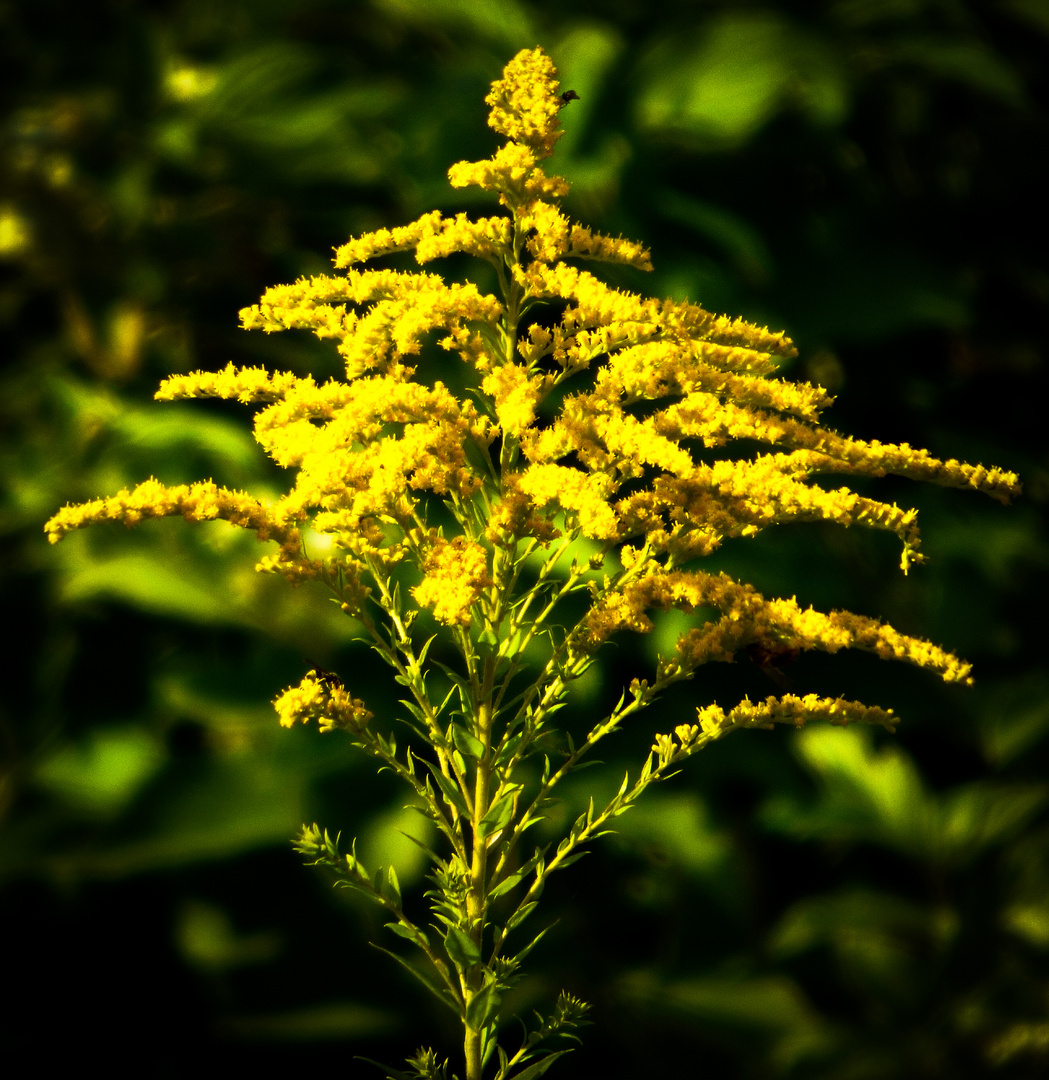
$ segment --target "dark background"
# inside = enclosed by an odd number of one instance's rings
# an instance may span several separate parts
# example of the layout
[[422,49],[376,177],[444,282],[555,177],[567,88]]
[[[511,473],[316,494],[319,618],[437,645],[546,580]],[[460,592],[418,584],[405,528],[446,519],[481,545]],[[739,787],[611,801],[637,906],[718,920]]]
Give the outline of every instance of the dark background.
[[[895,708],[905,718],[897,736],[833,729],[737,734],[700,755],[547,890],[545,919],[558,922],[533,958],[517,1006],[544,1009],[564,986],[594,1005],[582,1048],[550,1075],[619,1079],[640,1075],[833,1080],[1044,1075],[1049,1065],[1049,730],[1046,370],[1049,6],[1041,0],[834,0],[806,3],[467,0],[0,2],[0,322],[5,336],[0,391],[0,569],[7,636],[0,721],[0,900],[3,1056],[51,1066],[105,1066],[110,1076],[187,1076],[229,1068],[370,1071],[354,1054],[397,1062],[425,1041],[453,1054],[457,1032],[366,938],[383,934],[373,914],[300,865],[287,841],[304,820],[343,830],[371,866],[394,858],[415,904],[424,888],[400,794],[334,736],[278,729],[269,701],[316,663],[335,670],[383,716],[397,698],[330,602],[251,571],[259,550],[250,535],[173,521],[87,531],[49,549],[41,528],[54,509],[154,476],[276,492],[284,482],[255,449],[245,412],[224,404],[153,404],[163,375],[235,362],[334,373],[334,351],[309,338],[243,334],[236,315],[268,286],[327,269],[331,249],[354,232],[404,223],[433,208],[490,213],[490,205],[445,183],[448,165],[495,149],[482,97],[516,50],[542,43],[576,93],[553,166],[571,180],[570,215],[650,245],[657,271],[625,280],[629,288],[683,297],[790,332],[801,352],[791,371],[841,395],[828,421],[843,431],[1018,470],[1026,494],[1008,509],[977,495],[885,480],[866,490],[920,508],[929,563],[902,577],[895,543],[878,535],[802,526],[725,549],[715,564],[773,593],[874,615],[952,648],[976,663],[975,689],[947,688],[929,674],[853,655],[803,657],[787,671],[794,691],[840,694]],[[757,666],[744,661],[703,672],[607,747],[608,779],[593,769],[566,793],[564,816],[643,757],[654,733],[690,719],[697,704],[779,692]],[[579,726],[673,640],[673,619],[649,639],[620,641],[574,702]]]

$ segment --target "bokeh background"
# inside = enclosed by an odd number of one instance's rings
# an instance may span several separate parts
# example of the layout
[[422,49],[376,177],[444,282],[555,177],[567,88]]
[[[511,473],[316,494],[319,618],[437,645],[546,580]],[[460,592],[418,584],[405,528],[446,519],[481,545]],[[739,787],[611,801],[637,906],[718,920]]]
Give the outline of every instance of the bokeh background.
[[[1049,1068],[1049,721],[1046,386],[1049,5],[1042,0],[661,0],[156,0],[0,1],[0,327],[0,565],[5,621],[0,739],[0,901],[3,1057],[106,1070],[110,1076],[184,1076],[226,1068],[373,1073],[355,1054],[397,1063],[424,1041],[455,1050],[455,1032],[415,984],[366,944],[376,915],[301,866],[288,840],[304,820],[343,830],[371,865],[394,859],[416,903],[424,887],[400,794],[335,736],[278,729],[269,701],[316,663],[336,671],[380,713],[395,711],[396,693],[325,597],[253,573],[254,537],[172,521],[87,531],[49,549],[41,527],[55,508],[155,476],[277,492],[284,481],[253,446],[246,413],[225,403],[153,404],[162,376],[231,362],[334,373],[334,351],[309,338],[243,334],[236,317],[266,286],[327,269],[331,249],[355,232],[407,222],[429,209],[486,213],[490,205],[445,183],[448,165],[492,152],[483,94],[516,50],[542,43],[580,98],[566,110],[555,166],[573,182],[568,212],[596,228],[647,242],[657,269],[623,284],[787,329],[801,349],[790,370],[841,395],[829,421],[842,430],[1018,470],[1026,494],[1008,509],[977,495],[885,480],[869,490],[920,508],[929,563],[903,578],[892,538],[804,526],[726,548],[715,564],[772,592],[875,615],[953,648],[976,664],[977,686],[966,691],[865,656],[803,657],[785,671],[794,691],[840,694],[895,708],[905,719],[897,735],[820,729],[736,734],[695,759],[547,891],[545,918],[558,921],[534,956],[517,1005],[542,1009],[563,986],[593,1003],[593,1025],[559,1074],[590,1080],[653,1075],[806,1080],[1044,1076]],[[759,666],[743,661],[701,674],[607,746],[610,775],[637,765],[655,732],[688,719],[697,704],[779,692]],[[667,619],[650,639],[621,641],[573,702],[580,726],[674,638]],[[593,769],[566,793],[565,818],[605,781]]]

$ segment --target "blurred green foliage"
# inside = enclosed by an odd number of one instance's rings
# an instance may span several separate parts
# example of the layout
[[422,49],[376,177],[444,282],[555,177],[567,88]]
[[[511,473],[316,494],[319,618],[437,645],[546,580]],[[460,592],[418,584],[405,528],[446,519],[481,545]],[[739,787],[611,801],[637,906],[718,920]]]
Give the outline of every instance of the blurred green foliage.
[[[734,736],[698,760],[547,893],[551,932],[516,1003],[526,1009],[564,986],[596,1006],[572,1076],[695,1075],[826,1080],[1044,1075],[1049,1066],[1049,669],[1046,659],[1049,469],[1043,414],[1049,264],[1038,228],[1049,187],[1049,8],[1043,0],[827,0],[823,2],[426,0],[37,0],[0,2],[4,89],[0,161],[0,538],[7,627],[0,721],[0,910],[5,928],[5,1055],[62,1054],[51,1033],[58,1024],[72,1064],[105,1062],[111,1075],[175,1076],[202,1064],[342,1066],[355,1054],[392,1059],[444,1034],[424,999],[364,943],[361,923],[375,917],[300,868],[287,841],[303,820],[342,821],[368,863],[395,858],[404,887],[421,892],[420,864],[402,830],[418,835],[423,823],[336,738],[277,729],[268,701],[315,663],[338,670],[375,711],[396,709],[396,693],[324,598],[254,574],[251,537],[169,521],[78,535],[49,551],[41,525],[54,509],[155,475],[169,483],[201,478],[265,493],[284,481],[255,451],[246,416],[225,404],[157,405],[150,396],[164,374],[237,362],[333,373],[337,358],[317,342],[241,334],[235,315],[268,285],[327,268],[327,252],[353,232],[407,222],[430,208],[480,210],[443,181],[450,163],[490,153],[483,94],[516,49],[542,43],[581,98],[566,111],[558,167],[574,183],[568,210],[597,228],[648,242],[658,270],[622,283],[787,328],[802,350],[795,372],[841,394],[832,422],[850,432],[1019,470],[1028,492],[1015,508],[884,481],[878,495],[920,505],[930,563],[902,580],[884,538],[800,529],[727,549],[719,564],[767,590],[879,616],[958,650],[976,663],[977,688],[959,692],[862,657],[805,657],[783,672],[797,692],[843,693],[897,709],[905,720],[895,741],[836,729]],[[697,704],[776,692],[759,666],[742,661],[698,678],[620,739],[624,766]],[[645,642],[623,641],[577,697],[577,717],[669,646],[673,625]],[[589,795],[582,784],[566,791],[566,817]]]

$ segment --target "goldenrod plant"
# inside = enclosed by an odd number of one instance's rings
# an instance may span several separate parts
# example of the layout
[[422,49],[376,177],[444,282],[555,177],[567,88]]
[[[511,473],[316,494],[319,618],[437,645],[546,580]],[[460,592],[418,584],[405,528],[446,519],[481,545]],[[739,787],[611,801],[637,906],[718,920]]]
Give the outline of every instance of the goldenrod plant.
[[[804,650],[859,649],[931,669],[948,682],[969,683],[970,666],[949,652],[864,615],[804,607],[702,565],[725,542],[793,521],[825,521],[889,531],[900,539],[903,572],[921,560],[916,511],[877,500],[826,478],[899,476],[982,491],[1004,502],[1020,490],[1015,474],[938,458],[920,449],[852,439],[820,423],[830,395],[780,373],[795,348],[784,335],[680,301],[651,299],[607,285],[582,265],[604,262],[650,270],[649,253],[638,243],[601,235],[570,221],[559,208],[569,184],[541,167],[556,147],[562,110],[576,95],[560,89],[552,60],[538,48],[518,53],[491,89],[489,123],[506,141],[488,160],[452,165],[450,183],[496,194],[503,212],[477,220],[433,212],[406,226],[353,238],[335,252],[339,276],[318,276],[270,289],[240,317],[248,330],[305,329],[334,342],[345,363],[345,378],[326,381],[253,367],[175,376],[162,383],[157,399],[216,397],[256,404],[255,438],[280,466],[298,471],[290,492],[270,502],[208,482],[169,487],[155,480],[57,513],[46,526],[51,542],[84,525],[179,515],[190,521],[222,519],[276,545],[256,569],[327,587],[406,692],[401,716],[375,716],[345,677],[315,669],[274,701],[281,725],[316,721],[322,732],[340,731],[404,784],[411,802],[431,823],[429,915],[405,904],[394,865],[371,870],[319,825],[304,826],[296,848],[383,909],[388,929],[412,951],[386,950],[456,1016],[462,1028],[464,1080],[535,1080],[566,1052],[587,1006],[566,992],[518,1040],[505,1001],[544,928],[533,915],[551,874],[567,867],[652,785],[673,775],[685,759],[732,730],[820,720],[895,727],[892,710],[839,698],[791,694],[699,708],[692,721],[655,735],[650,750],[607,801],[594,801],[551,843],[534,842],[566,777],[593,760],[595,749],[670,687],[745,652],[773,658]],[[689,614],[691,624],[648,679],[634,679],[578,741],[557,724],[557,714],[606,641],[622,631],[652,631],[651,612],[673,609]],[[362,268],[370,259],[411,251],[420,265],[459,252],[491,264],[496,294],[431,273]],[[425,1048],[389,1078],[444,1078],[450,1066]],[[432,335],[448,355],[445,379],[423,381],[418,358]]]

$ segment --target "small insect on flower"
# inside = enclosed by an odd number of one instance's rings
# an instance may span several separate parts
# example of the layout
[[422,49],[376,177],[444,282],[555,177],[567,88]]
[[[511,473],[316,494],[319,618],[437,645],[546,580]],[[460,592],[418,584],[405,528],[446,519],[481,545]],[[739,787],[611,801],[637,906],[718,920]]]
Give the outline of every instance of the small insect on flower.
[[566,90],[559,96],[560,104],[559,108],[562,108],[573,100],[580,100],[580,96],[573,90]]
[[330,689],[343,689],[344,685],[343,680],[337,674],[316,666],[308,673],[308,677],[313,677],[316,681],[325,685]]
[[782,669],[782,665],[791,664],[800,657],[800,649],[792,647],[779,647],[758,641],[747,646],[744,651],[749,658],[766,676],[783,689],[791,689],[792,681]]

